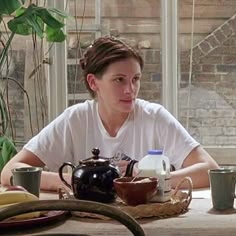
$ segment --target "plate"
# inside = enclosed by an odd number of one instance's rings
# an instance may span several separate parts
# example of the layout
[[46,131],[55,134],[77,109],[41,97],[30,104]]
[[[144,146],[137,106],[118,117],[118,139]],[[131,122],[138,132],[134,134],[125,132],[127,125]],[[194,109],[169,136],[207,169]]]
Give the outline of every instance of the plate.
[[66,211],[49,211],[45,213],[41,216],[40,217],[28,219],[20,220],[8,220],[0,222],[0,229],[7,228],[7,226],[9,230],[9,227],[13,228],[21,226],[32,226],[40,224],[41,225],[45,223],[49,223],[55,221],[53,220],[63,219],[67,213]]

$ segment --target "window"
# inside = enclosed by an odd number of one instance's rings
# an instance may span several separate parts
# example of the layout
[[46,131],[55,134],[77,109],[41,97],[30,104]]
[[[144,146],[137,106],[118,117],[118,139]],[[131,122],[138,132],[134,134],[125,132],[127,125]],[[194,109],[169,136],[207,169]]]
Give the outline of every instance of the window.
[[225,2],[213,1],[178,1],[179,25],[179,62],[180,72],[178,88],[178,97],[179,119],[195,139],[197,139],[218,161],[224,164],[236,162],[236,157],[234,157],[236,142],[236,98],[235,94],[236,82],[236,53],[235,21],[236,3],[232,1]]

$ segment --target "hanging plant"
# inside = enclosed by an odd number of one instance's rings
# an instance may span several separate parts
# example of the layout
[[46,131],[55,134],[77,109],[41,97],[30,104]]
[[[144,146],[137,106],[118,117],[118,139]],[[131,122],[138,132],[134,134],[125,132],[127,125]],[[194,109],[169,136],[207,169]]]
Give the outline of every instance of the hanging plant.
[[69,16],[63,11],[53,8],[49,8],[38,6],[34,4],[30,4],[28,7],[24,7],[25,0],[0,0],[0,23],[3,19],[3,15],[11,15],[14,13],[13,19],[9,20],[7,24],[11,32],[9,37],[1,52],[0,57],[0,72],[6,59],[7,53],[8,51],[14,36],[14,34],[25,35],[30,35],[35,33],[41,38],[45,37],[48,42],[62,42],[65,40],[66,36],[63,29],[64,25],[64,19]]

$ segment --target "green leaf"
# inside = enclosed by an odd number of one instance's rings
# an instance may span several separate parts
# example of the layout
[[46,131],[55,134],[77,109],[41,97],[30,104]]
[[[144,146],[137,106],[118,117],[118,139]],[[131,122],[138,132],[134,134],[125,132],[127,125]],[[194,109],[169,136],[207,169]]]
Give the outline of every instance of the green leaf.
[[39,35],[38,36],[42,38],[43,36],[43,28],[44,26],[42,20],[39,19],[35,13],[35,5],[31,4],[28,8],[21,8],[16,11],[16,17],[8,22],[8,26],[11,31],[21,35],[28,35],[34,32],[35,32]]
[[0,172],[6,163],[15,155],[16,155],[17,151],[14,144],[13,143],[10,139],[5,136],[1,136],[0,139],[0,159],[1,157],[0,166]]
[[[64,23],[56,18],[60,18],[64,19],[68,15],[64,12],[53,8],[48,9],[43,7],[40,7],[34,4],[30,4],[26,9],[22,6],[17,8],[14,19],[10,20],[8,24],[9,29],[13,32],[22,35],[29,35],[35,32],[42,39],[44,35],[44,30],[46,30],[46,39],[50,42],[60,42],[64,41],[66,37],[63,31]],[[20,2],[25,2],[24,0]],[[46,24],[46,29],[44,28]],[[14,1],[20,1],[16,0]],[[0,17],[1,19],[1,14]]]
[[1,126],[2,130],[1,131],[2,134],[5,134],[7,128],[8,122],[8,112],[6,106],[5,101],[1,92],[0,103],[0,112]]
[[16,155],[17,152],[15,147],[9,140],[8,142],[4,142],[3,147],[3,160],[5,164],[15,155]]
[[21,35],[28,35],[32,33],[32,32],[36,32],[38,36],[42,38],[43,36],[43,30],[44,26],[42,20],[34,14],[31,13],[33,12],[25,11],[24,13],[17,17],[13,19],[8,22],[8,26],[11,31]]
[[13,19],[8,22],[8,27],[11,31],[21,35],[30,35],[32,32],[32,27],[26,22],[22,23],[18,23],[13,20],[15,19]]
[[43,36],[43,25],[39,23],[41,22],[34,16],[29,17],[31,16],[29,16],[27,19],[27,22],[37,34],[41,39]]
[[27,10],[28,9],[21,7],[23,8],[19,8],[16,12],[16,17],[9,21],[8,23],[8,27],[11,31],[16,33],[18,34],[27,35],[27,31],[28,32],[29,32],[28,34],[31,34],[29,33],[33,31],[26,28],[31,28],[29,24],[27,22],[27,16],[30,15]]
[[16,10],[15,15],[16,17],[22,15],[27,9],[24,7],[20,7],[20,8]]
[[45,24],[53,28],[62,28],[64,25],[64,23],[59,21],[60,20],[58,20],[46,9],[39,9],[36,14],[42,19]]
[[5,45],[3,49],[0,54],[0,70],[2,70],[2,66],[3,66],[6,60],[8,54],[8,50],[11,44],[12,40],[14,36],[14,32],[12,32]]
[[11,14],[16,10],[21,7],[21,3],[17,0],[0,0],[0,15],[7,14],[5,15],[9,15]]
[[67,12],[54,8],[47,8],[47,9],[50,13],[54,13],[59,16],[63,18],[67,18],[71,16],[70,15],[66,13]]
[[0,152],[0,174],[4,166],[4,162],[2,157],[1,154]]
[[48,26],[46,28],[46,38],[48,42],[63,42],[65,40],[66,36],[63,31],[62,29],[55,29]]

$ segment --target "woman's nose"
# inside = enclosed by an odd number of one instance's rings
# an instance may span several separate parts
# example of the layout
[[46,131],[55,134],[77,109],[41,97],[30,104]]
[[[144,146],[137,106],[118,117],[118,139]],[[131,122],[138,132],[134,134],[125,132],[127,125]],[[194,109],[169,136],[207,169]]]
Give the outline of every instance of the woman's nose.
[[134,84],[132,83],[127,83],[126,87],[125,88],[125,93],[130,93],[134,92]]

